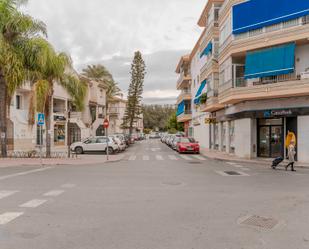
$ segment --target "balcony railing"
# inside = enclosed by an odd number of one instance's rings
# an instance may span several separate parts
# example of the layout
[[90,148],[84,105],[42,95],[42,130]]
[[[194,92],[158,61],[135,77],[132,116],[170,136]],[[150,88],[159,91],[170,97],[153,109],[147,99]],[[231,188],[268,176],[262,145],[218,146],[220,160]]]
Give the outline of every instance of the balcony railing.
[[189,79],[190,79],[190,74],[189,73],[181,72],[180,76],[177,82],[177,88],[186,78]]
[[81,119],[82,117],[82,113],[80,112],[71,112],[70,117],[72,118]]
[[119,108],[115,107],[112,107],[108,108],[108,113],[111,114],[119,114],[120,113]]

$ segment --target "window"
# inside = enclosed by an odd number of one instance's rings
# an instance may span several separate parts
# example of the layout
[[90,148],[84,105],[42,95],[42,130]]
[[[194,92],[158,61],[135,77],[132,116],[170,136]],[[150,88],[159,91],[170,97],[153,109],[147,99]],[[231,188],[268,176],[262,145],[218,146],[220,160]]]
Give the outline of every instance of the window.
[[107,138],[98,138],[96,142],[97,143],[107,143]]
[[19,110],[21,109],[21,96],[20,95],[16,95],[16,109]]
[[96,138],[90,138],[88,139],[83,143],[88,144],[95,144],[97,140]]

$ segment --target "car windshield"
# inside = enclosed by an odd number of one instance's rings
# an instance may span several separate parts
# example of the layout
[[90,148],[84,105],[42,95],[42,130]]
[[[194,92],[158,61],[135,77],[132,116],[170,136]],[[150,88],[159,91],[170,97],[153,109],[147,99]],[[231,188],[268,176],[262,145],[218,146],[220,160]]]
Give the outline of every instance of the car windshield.
[[181,139],[180,137],[180,142],[185,143],[195,143],[195,140],[192,138],[182,137]]

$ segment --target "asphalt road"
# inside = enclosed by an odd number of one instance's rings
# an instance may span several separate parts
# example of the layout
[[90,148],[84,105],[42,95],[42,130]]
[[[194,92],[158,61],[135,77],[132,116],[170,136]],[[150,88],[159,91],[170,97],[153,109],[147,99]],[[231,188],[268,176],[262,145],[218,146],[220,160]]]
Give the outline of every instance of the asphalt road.
[[309,249],[309,170],[300,169],[295,173],[278,170],[274,171],[261,165],[248,165],[209,160],[203,156],[179,155],[156,140],[136,144],[125,153],[120,161],[90,166],[85,165],[49,167],[13,167],[0,169],[0,249],[7,249],[226,249]]

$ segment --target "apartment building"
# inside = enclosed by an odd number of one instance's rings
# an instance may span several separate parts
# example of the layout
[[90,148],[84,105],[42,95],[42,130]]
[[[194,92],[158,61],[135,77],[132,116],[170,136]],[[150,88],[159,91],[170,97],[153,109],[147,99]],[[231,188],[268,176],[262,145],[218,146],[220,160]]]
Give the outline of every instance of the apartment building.
[[[83,112],[77,112],[73,105],[70,97],[61,85],[55,82],[53,100],[51,114],[51,129],[50,131],[52,152],[67,151],[68,140],[71,143],[81,140],[90,136],[100,135],[105,133],[102,125],[105,117],[106,95],[106,87],[103,83],[93,82],[89,82],[85,108]],[[16,92],[11,101],[10,116],[8,123],[8,133],[9,151],[28,151],[37,149],[40,143],[40,137],[43,137],[43,142],[45,145],[45,126],[41,131],[39,126],[33,125],[29,125],[29,109],[31,94],[31,84],[27,83],[20,87]]]
[[127,102],[127,100],[123,99],[123,96],[119,96],[121,97],[115,97],[111,100],[109,102],[108,113],[110,124],[110,126],[108,130],[109,132],[109,134],[124,133],[124,129],[122,127],[123,120],[126,108]]
[[[278,1],[272,0],[253,0],[247,1],[237,0],[213,1],[209,0],[199,21],[199,25],[205,25],[204,33],[213,28],[209,19],[211,15],[209,5],[219,8],[217,23],[219,41],[214,33],[213,42],[218,41],[218,51],[213,51],[215,65],[210,69],[214,83],[206,90],[207,96],[202,99],[204,103],[197,108],[206,114],[204,121],[208,124],[209,133],[205,127],[209,143],[208,148],[246,158],[254,158],[259,157],[272,158],[286,155],[285,145],[285,138],[288,131],[294,132],[297,136],[297,156],[299,161],[309,161],[308,151],[309,143],[309,0],[297,0],[292,3],[287,0]],[[208,74],[202,67],[199,77],[199,81],[201,85]],[[203,65],[191,62],[191,73]],[[201,52],[207,43],[207,38],[205,42],[199,42],[197,46]],[[197,88],[191,85],[192,99]],[[205,135],[196,135],[197,140],[205,139]],[[212,81],[207,80],[206,87]],[[195,55],[193,59],[199,57]]]

